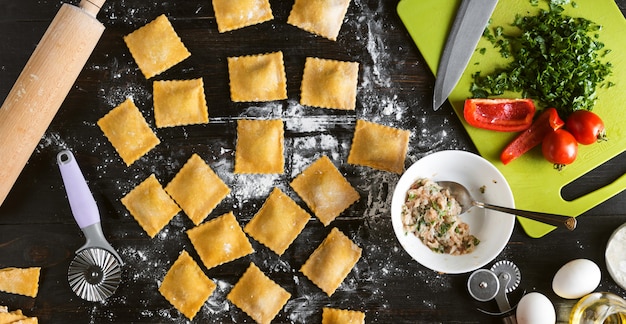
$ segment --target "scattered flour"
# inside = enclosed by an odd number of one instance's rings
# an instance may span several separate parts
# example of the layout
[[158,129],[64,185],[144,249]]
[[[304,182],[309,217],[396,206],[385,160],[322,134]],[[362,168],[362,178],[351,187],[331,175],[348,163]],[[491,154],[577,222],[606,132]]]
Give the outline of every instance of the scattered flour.
[[[447,130],[451,127],[446,117],[417,114],[413,106],[420,103],[418,99],[407,100],[388,90],[399,86],[386,67],[404,65],[403,60],[390,56],[386,36],[390,26],[382,12],[393,11],[384,0],[354,0],[351,15],[343,22],[356,32],[354,36],[363,47],[343,46],[360,62],[361,78],[358,86],[356,111],[347,113],[304,107],[292,98],[285,101],[253,104],[231,116],[210,116],[210,125],[235,125],[234,120],[244,118],[282,118],[285,123],[285,173],[281,175],[237,175],[232,172],[234,165],[234,143],[228,139],[203,143],[196,138],[197,128],[181,127],[181,133],[169,141],[165,137],[147,162],[140,161],[122,171],[126,177],[109,184],[122,196],[154,172],[164,186],[176,173],[191,154],[189,147],[178,149],[176,140],[198,141],[191,146],[204,150],[202,156],[232,190],[224,203],[236,210],[258,210],[273,188],[277,187],[286,192],[290,191],[289,182],[309,165],[323,155],[327,155],[337,167],[359,173],[359,179],[352,184],[361,194],[363,213],[357,216],[364,223],[349,236],[363,249],[363,256],[338,290],[347,296],[357,294],[361,301],[354,308],[367,311],[366,305],[377,305],[382,309],[390,307],[385,293],[392,287],[394,277],[413,274],[417,285],[428,285],[435,293],[450,290],[451,284],[447,276],[420,269],[415,262],[407,263],[394,256],[402,252],[393,236],[388,214],[392,192],[399,175],[346,164],[356,119],[363,119],[412,131],[406,165],[431,152],[452,147],[457,148],[461,144],[449,137]],[[141,300],[133,301],[113,297],[108,303],[135,303],[144,307],[140,315],[147,320],[187,323],[186,319],[163,299],[158,292],[158,287],[175,257],[166,253],[174,245],[191,251],[183,233],[191,224],[181,212],[148,245],[142,236],[141,245],[120,247],[119,251],[127,264],[124,273],[133,286],[142,286]],[[87,69],[104,75],[104,86],[97,94],[102,115],[128,98],[133,99],[151,125],[151,106],[152,96],[150,87],[128,54],[123,53],[116,56],[106,56],[103,63],[89,65]],[[255,259],[270,276],[277,273],[290,274],[296,288],[283,311],[292,323],[305,323],[318,319],[320,308],[336,301],[309,284],[300,284],[304,280],[296,266],[265,250],[255,252]],[[95,168],[102,180],[111,169],[119,170],[121,161],[109,143],[100,138],[67,138],[58,133],[47,133],[36,151],[72,147],[90,152],[101,159]],[[141,8],[134,8],[124,0],[108,2],[103,11],[107,25],[118,25],[131,30],[147,23],[149,19],[163,13],[163,8],[174,4],[147,1]],[[218,288],[200,310],[201,317],[237,322],[248,320],[225,299],[233,284],[213,276]],[[96,304],[91,310],[92,318],[115,320],[114,314],[107,313],[106,308]],[[195,14],[203,18],[212,11],[204,4],[196,7]],[[83,125],[99,133],[94,120]],[[437,306],[425,299],[422,304],[432,310]],[[367,315],[369,320],[378,321],[374,312]],[[160,137],[166,131],[155,130]],[[162,308],[154,309],[155,300]],[[236,215],[248,219],[253,215]],[[128,234],[114,233],[120,238]],[[134,230],[142,231],[138,224]]]

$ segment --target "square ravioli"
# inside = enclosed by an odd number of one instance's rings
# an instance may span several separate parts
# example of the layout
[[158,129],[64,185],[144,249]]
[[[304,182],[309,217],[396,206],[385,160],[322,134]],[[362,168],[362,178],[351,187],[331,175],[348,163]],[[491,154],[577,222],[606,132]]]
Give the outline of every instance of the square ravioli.
[[304,228],[311,216],[287,195],[278,188],[274,188],[270,195],[260,209],[244,228],[244,231],[279,255],[282,255]]
[[216,284],[204,274],[202,270],[189,254],[184,249],[177,259],[167,272],[159,288],[159,292],[177,309],[190,320],[192,320],[205,302],[210,296],[216,288]]
[[245,256],[254,252],[253,248],[245,234],[238,223],[233,213],[229,212],[187,231],[187,235],[207,269],[209,269]]
[[257,24],[274,19],[270,5],[269,0],[239,0],[235,1],[231,0],[213,0],[212,2],[219,33],[221,33]]
[[38,294],[39,282],[41,269],[40,267],[20,268],[10,267],[0,269],[0,291],[13,294],[17,294],[35,298]]
[[356,96],[358,81],[359,62],[347,62],[309,57],[306,58],[301,87],[301,93],[300,104],[305,105],[323,108],[349,110],[354,110],[356,105]]
[[333,294],[347,276],[359,259],[361,255],[362,249],[355,244],[346,236],[336,228],[333,228],[330,233],[318,247],[310,256],[300,270],[304,275],[329,296]]
[[338,309],[325,307],[324,306],[322,316],[322,324],[365,324],[365,313],[358,311]]
[[226,196],[230,193],[230,189],[221,179],[205,162],[200,156],[194,153],[165,188],[166,192],[173,198],[192,221],[196,225],[200,224]]
[[148,79],[163,72],[184,60],[191,55],[175,31],[168,18],[164,15],[160,15],[154,20],[142,27],[125,36],[124,40],[130,52],[142,73]]
[[98,120],[97,124],[101,129],[106,137],[116,150],[124,162],[129,166],[160,143],[160,140],[152,130],[139,110],[131,99],[126,99],[125,101]]
[[231,100],[235,102],[260,102],[287,99],[286,78],[282,51],[267,54],[232,57],[227,57],[229,76]]
[[152,238],[167,225],[176,214],[180,211],[179,207],[166,192],[161,185],[154,174],[152,174],[140,184],[137,186],[121,199],[122,204],[127,208],[130,213],[149,236]]
[[370,122],[363,120],[357,120],[355,131],[347,163],[366,166],[385,171],[394,172],[400,174],[404,171],[404,163],[408,147],[410,131],[403,130]]
[[284,171],[284,132],[282,120],[249,120],[243,119],[237,121],[237,137],[234,172],[246,174],[282,174]]
[[253,262],[248,268],[227,296],[227,299],[251,317],[256,322],[262,324],[268,324],[274,318],[287,302],[292,295],[286,290],[266,276]]
[[38,317],[29,317],[23,314],[22,310],[20,309],[9,311],[7,306],[0,306],[0,324],[38,324]]
[[202,78],[188,80],[160,81],[153,82],[153,90],[154,114],[156,126],[160,128],[165,127],[180,126],[194,124],[205,124],[209,122],[208,113],[208,109],[205,97],[203,82]]
[[350,0],[296,0],[288,18],[287,23],[312,33],[316,34],[334,41],[338,35],[348,8]]
[[296,177],[290,184],[291,186],[324,225],[325,227],[332,222],[337,216],[360,198],[359,194],[350,184],[330,160],[327,156],[323,156],[309,166]]

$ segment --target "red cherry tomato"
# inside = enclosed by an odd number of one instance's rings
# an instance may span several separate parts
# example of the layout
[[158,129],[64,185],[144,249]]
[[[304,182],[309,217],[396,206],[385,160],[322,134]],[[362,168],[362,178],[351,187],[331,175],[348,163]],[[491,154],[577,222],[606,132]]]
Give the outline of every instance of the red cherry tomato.
[[542,146],[542,151],[543,155],[549,162],[554,163],[556,169],[561,170],[566,165],[573,163],[576,158],[578,150],[578,144],[574,136],[569,132],[563,129],[558,129],[550,133],[543,139]]
[[605,127],[603,122],[598,115],[590,111],[584,110],[577,110],[568,117],[566,121],[566,128],[576,139],[580,144],[588,145],[599,141],[606,140]]

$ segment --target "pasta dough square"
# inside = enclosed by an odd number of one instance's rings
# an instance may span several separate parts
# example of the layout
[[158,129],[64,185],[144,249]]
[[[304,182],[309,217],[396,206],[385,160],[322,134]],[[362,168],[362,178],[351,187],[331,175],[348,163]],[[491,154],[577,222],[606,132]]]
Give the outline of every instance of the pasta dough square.
[[404,164],[409,142],[410,131],[403,130],[370,122],[363,120],[357,120],[356,127],[349,156],[347,162],[353,164],[367,166],[377,169],[401,174],[404,169]]
[[152,238],[167,225],[176,214],[180,211],[179,207],[166,192],[161,185],[154,174],[152,174],[140,184],[137,186],[121,199],[122,204],[128,209],[130,213],[149,236]]
[[227,297],[234,305],[241,309],[255,321],[261,324],[268,324],[279,312],[292,295],[279,285],[266,276],[254,263],[250,263],[249,267],[232,289]]
[[164,127],[179,126],[194,124],[205,124],[209,122],[208,109],[205,97],[203,82],[202,78],[189,80],[157,81],[153,82],[154,113],[156,126],[160,128]]
[[311,216],[289,197],[278,188],[274,188],[270,195],[261,208],[244,228],[244,231],[279,255],[282,255],[304,228]]
[[151,129],[139,110],[131,99],[126,100],[97,121],[97,123],[109,141],[113,146],[127,166],[129,166],[160,143],[159,139]]
[[267,54],[233,57],[227,57],[230,83],[230,90],[232,102],[260,102],[287,99],[286,78],[282,51]]
[[245,256],[254,252],[253,248],[245,234],[239,225],[233,213],[229,212],[187,231],[187,234],[200,257],[207,269],[209,269]]
[[334,41],[338,35],[348,8],[350,0],[296,0],[288,18],[287,23],[312,33],[316,34]]
[[306,58],[301,87],[301,95],[300,104],[305,105],[323,108],[347,110],[354,110],[356,105],[356,96],[358,81],[359,62],[347,62],[308,57]]
[[0,290],[9,293],[22,295],[35,298],[38,293],[40,273],[41,267],[20,268],[10,267],[6,268],[0,269]]
[[19,310],[9,312],[3,308],[0,311],[0,324],[21,323],[22,320],[26,319],[26,315],[23,315],[22,311],[18,309]]
[[212,0],[213,6],[218,29],[220,33],[245,27],[271,20],[274,18],[272,12],[269,1],[267,0],[239,0],[235,1],[231,0]]
[[355,244],[346,236],[336,228],[333,228],[330,233],[318,247],[310,256],[300,270],[304,275],[329,296],[333,294],[347,276],[359,259],[361,255],[362,249]]
[[359,194],[343,176],[330,160],[327,156],[323,156],[308,167],[293,180],[290,185],[325,226],[331,223],[337,216],[360,198]]
[[208,165],[203,161],[201,157],[194,153],[176,175],[165,188],[166,192],[173,198],[192,221],[196,225],[200,224],[223,199],[230,193],[230,189]]
[[160,15],[154,20],[142,27],[125,36],[124,40],[130,52],[142,73],[148,79],[163,72],[184,60],[191,55],[175,31],[169,20],[165,15]]
[[268,174],[282,174],[284,171],[284,132],[282,120],[244,120],[237,121],[237,137],[234,172],[239,173]]
[[324,307],[322,315],[322,324],[365,324],[365,313],[358,311],[338,309]]
[[23,314],[22,310],[18,309],[10,312],[6,306],[0,306],[0,324],[38,324],[38,317],[28,317]]
[[159,292],[177,309],[190,320],[192,320],[205,302],[216,289],[216,284],[204,274],[202,270],[189,254],[184,249],[177,259],[167,272],[159,288]]

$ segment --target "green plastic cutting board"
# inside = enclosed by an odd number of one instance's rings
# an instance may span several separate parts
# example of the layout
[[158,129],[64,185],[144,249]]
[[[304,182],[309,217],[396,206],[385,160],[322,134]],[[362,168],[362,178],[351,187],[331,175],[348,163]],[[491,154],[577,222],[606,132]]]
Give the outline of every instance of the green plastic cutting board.
[[[505,166],[499,160],[500,151],[515,135],[484,130],[472,127],[465,123],[462,112],[464,100],[470,96],[471,75],[477,71],[488,73],[504,61],[487,40],[482,39],[476,49],[487,48],[486,54],[475,52],[456,88],[448,98],[481,155],[495,165],[504,175],[512,190],[517,208],[531,210],[577,216],[626,189],[626,174],[620,177],[610,184],[571,201],[564,200],[560,192],[563,187],[626,150],[626,53],[626,21],[613,0],[576,0],[577,8],[565,5],[567,15],[585,17],[603,26],[599,38],[612,52],[605,57],[613,64],[613,73],[610,79],[616,86],[598,91],[599,98],[593,110],[605,120],[609,141],[586,146],[580,146],[577,160],[560,171],[554,170],[552,165],[542,158],[540,149],[535,149]],[[460,0],[401,0],[397,8],[400,17],[431,70],[435,74],[448,32],[456,13]],[[542,7],[533,7],[528,0],[500,0],[492,16],[491,26],[509,26],[517,14],[525,15],[535,13]],[[552,231],[555,227],[527,219],[518,217],[519,222],[530,237],[539,238]]]

